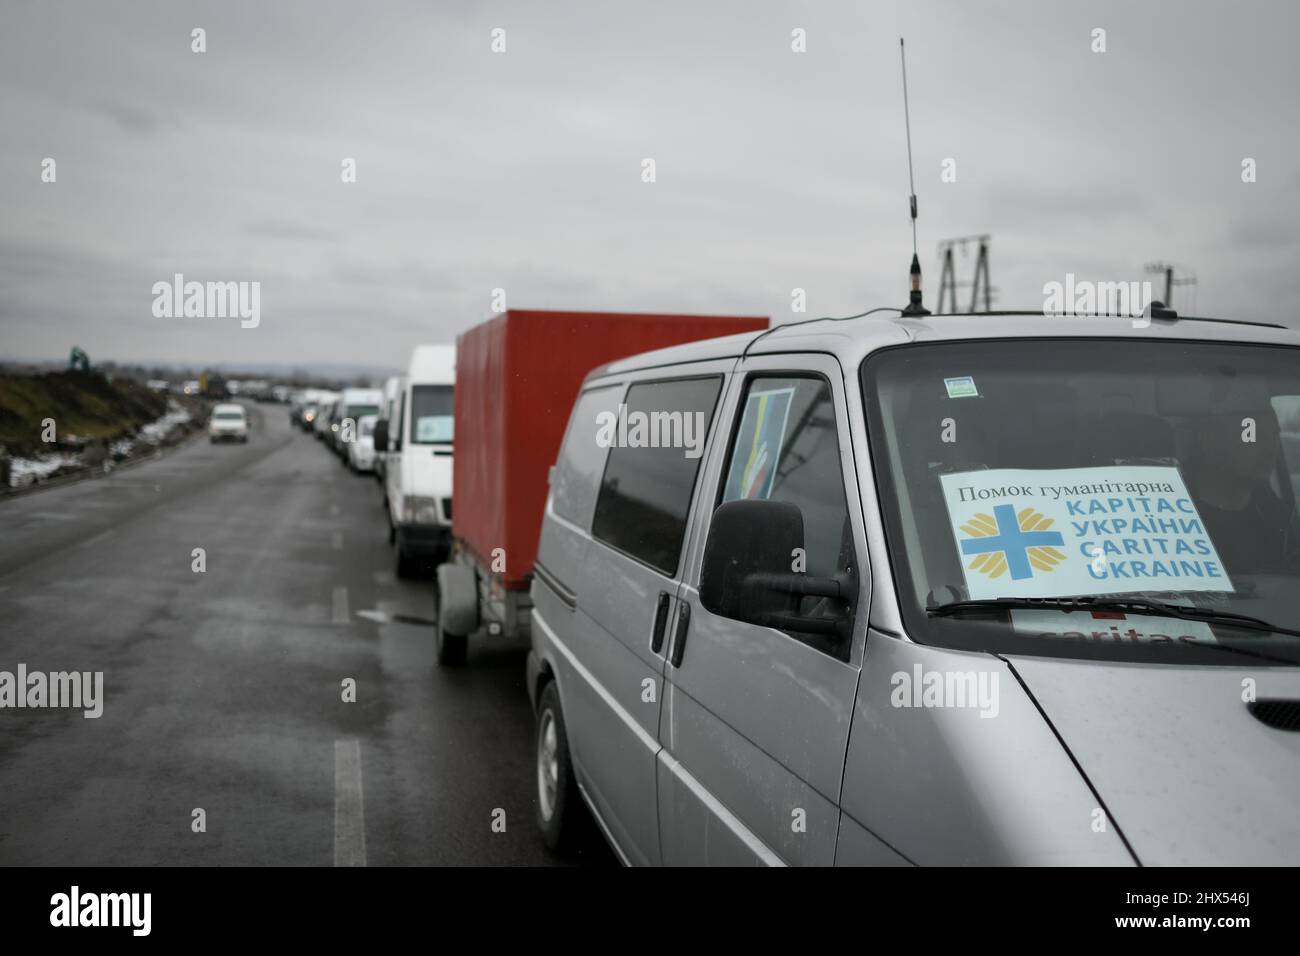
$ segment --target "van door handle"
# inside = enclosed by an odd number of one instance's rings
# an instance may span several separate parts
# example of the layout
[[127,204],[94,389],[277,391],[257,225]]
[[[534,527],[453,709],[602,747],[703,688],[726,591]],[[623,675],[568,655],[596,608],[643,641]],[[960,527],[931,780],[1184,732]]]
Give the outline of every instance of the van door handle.
[[671,658],[671,662],[674,667],[680,667],[683,657],[685,643],[689,627],[690,617],[690,605],[684,601],[679,606],[675,636]]
[[668,592],[661,591],[659,593],[653,628],[651,646],[652,652],[656,654],[660,653],[664,640],[670,604]]

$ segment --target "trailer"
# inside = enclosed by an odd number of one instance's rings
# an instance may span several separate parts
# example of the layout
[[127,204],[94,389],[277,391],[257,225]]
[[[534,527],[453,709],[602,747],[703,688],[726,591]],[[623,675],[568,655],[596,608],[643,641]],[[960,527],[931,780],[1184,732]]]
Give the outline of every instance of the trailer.
[[436,569],[439,604],[436,631],[438,664],[463,665],[470,637],[482,632],[490,637],[527,638],[531,605],[529,590],[549,484],[549,472],[556,460],[574,400],[587,373],[598,366],[645,351],[768,327],[767,317],[510,310],[478,325],[458,337],[454,411],[455,452],[452,471],[456,497],[449,558]]

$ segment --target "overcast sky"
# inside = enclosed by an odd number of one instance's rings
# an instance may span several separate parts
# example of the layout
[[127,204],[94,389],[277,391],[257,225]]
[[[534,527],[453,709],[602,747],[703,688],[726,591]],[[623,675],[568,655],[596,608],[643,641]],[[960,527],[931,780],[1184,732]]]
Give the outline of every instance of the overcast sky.
[[[677,2],[156,2],[5,0],[0,7],[0,357],[60,357],[78,343],[95,359],[403,365],[414,343],[446,341],[491,314],[491,290],[503,287],[509,307],[765,314],[789,322],[793,288],[806,288],[810,316],[904,303],[911,242],[897,37],[907,37],[921,256],[931,305],[939,278],[936,243],[945,236],[992,233],[992,275],[999,307],[1041,309],[1043,284],[1073,274],[1102,281],[1142,279],[1144,262],[1169,259],[1194,271],[1197,313],[1292,320],[1300,287],[1297,226],[1300,198],[1298,3],[681,1]],[[152,285],[179,272],[188,279],[261,282],[261,325],[246,330],[234,319],[154,318]],[[1257,160],[1257,183],[1242,183],[1243,158]],[[356,159],[357,183],[341,182],[343,159]],[[206,53],[191,52],[193,28],[206,30]],[[642,183],[642,159],[655,159],[657,182]],[[57,182],[40,181],[44,158],[56,160]],[[940,182],[944,159],[955,159],[957,182]],[[791,51],[794,29],[806,30],[807,53]],[[1105,28],[1106,53],[1093,53],[1093,28]],[[505,29],[506,53],[491,52],[495,27]],[[1193,290],[1179,289],[1174,305],[1187,311]]]

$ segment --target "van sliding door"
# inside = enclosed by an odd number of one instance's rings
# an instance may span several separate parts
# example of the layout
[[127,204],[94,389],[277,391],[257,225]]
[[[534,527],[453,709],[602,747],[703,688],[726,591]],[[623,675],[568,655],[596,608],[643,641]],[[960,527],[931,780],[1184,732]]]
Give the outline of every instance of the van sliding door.
[[660,863],[656,775],[662,685],[670,620],[674,615],[689,512],[709,430],[724,381],[720,363],[710,363],[672,379],[652,370],[632,378],[616,419],[590,425],[605,428],[600,440],[609,446],[584,561],[572,655],[583,667],[579,680],[571,680],[564,704],[570,742],[586,792],[611,834],[633,864]]

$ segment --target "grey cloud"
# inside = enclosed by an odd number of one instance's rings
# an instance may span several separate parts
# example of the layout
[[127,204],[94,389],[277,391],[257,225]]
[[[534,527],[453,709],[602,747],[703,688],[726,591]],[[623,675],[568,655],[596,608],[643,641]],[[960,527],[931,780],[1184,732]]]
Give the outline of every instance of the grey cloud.
[[282,220],[257,220],[246,224],[243,229],[244,234],[255,237],[295,241],[318,242],[333,242],[337,240],[337,234],[331,230],[315,226]]
[[[850,0],[629,4],[587,2],[438,4],[401,0],[254,3],[56,2],[13,6],[0,33],[0,113],[8,117],[0,157],[0,319],[5,351],[64,355],[71,340],[97,355],[203,361],[359,361],[400,368],[415,341],[445,341],[488,314],[491,289],[505,287],[511,306],[760,313],[789,321],[791,287],[807,290],[810,311],[842,315],[904,300],[911,247],[896,38],[906,32],[927,297],[937,290],[936,242],[944,236],[990,232],[999,305],[1038,307],[1043,283],[1067,272],[1140,279],[1145,261],[1168,258],[1197,269],[1199,311],[1257,317],[1294,294],[1293,263],[1300,207],[1300,136],[1290,116],[1300,68],[1291,50],[1300,8],[1278,0],[1241,17],[1216,2],[1094,3],[1083,9],[1021,0],[982,7],[944,2],[855,3]],[[197,277],[263,281],[263,326],[242,336],[215,325],[149,322],[148,285],[176,270]],[[1246,187],[1230,175],[1241,154],[1259,158],[1260,182]],[[59,184],[40,185],[34,172],[42,155],[59,157]],[[1089,29],[1105,24],[1111,52],[1090,54]],[[490,53],[491,27],[507,28],[509,53]],[[190,28],[208,29],[208,53],[189,52]],[[808,53],[790,53],[790,29],[808,29]],[[358,183],[340,182],[341,158],[357,158]],[[943,158],[958,159],[958,183],[938,181]],[[657,159],[658,182],[640,182],[640,159]]]
[[137,104],[101,97],[90,100],[87,105],[93,111],[109,118],[122,130],[144,136],[150,136],[165,126],[177,124],[178,120],[174,117],[165,117],[162,112]]

